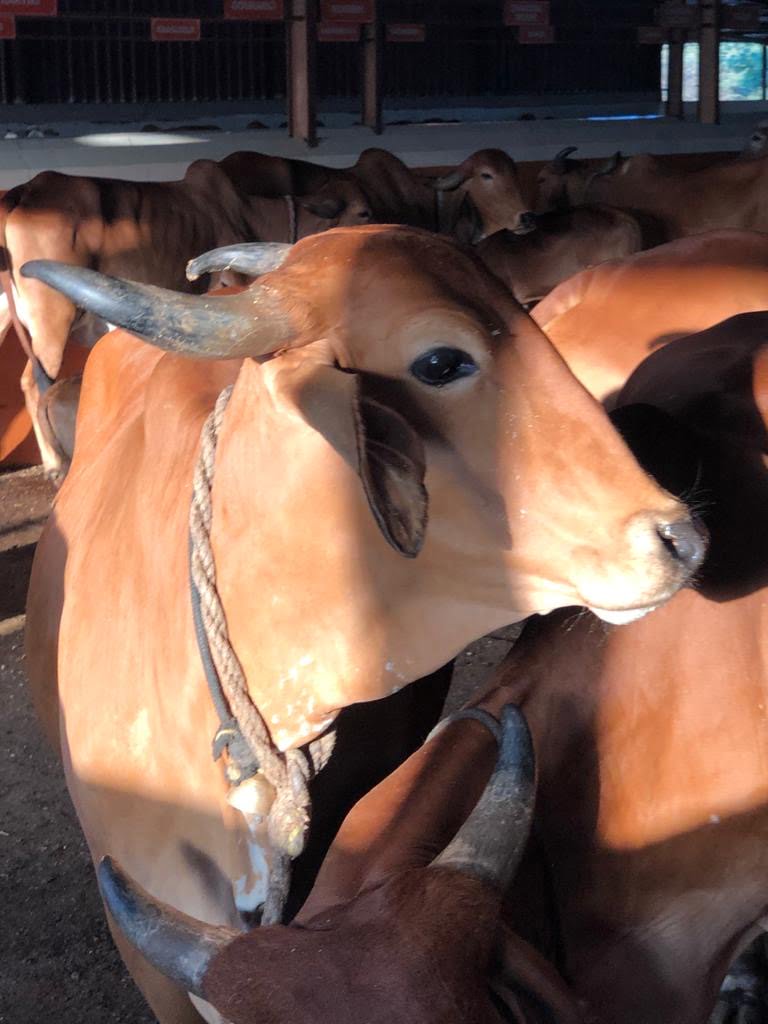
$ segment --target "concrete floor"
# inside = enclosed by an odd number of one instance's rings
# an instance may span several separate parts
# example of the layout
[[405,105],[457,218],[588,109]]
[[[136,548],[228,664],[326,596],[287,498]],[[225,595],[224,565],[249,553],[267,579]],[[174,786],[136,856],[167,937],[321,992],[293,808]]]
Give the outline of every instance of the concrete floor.
[[635,120],[618,119],[598,120],[568,116],[549,119],[500,121],[492,119],[498,112],[488,111],[489,119],[455,124],[390,125],[380,137],[360,126],[320,128],[320,144],[312,150],[299,141],[289,139],[284,129],[239,130],[244,119],[219,119],[220,130],[188,128],[196,122],[188,117],[185,130],[175,130],[172,123],[153,131],[141,131],[142,125],[66,125],[59,137],[0,139],[0,189],[9,189],[47,168],[70,173],[144,180],[171,180],[181,177],[190,162],[201,157],[218,159],[238,149],[250,149],[340,166],[353,163],[362,149],[378,145],[395,153],[411,166],[438,166],[456,164],[472,151],[485,147],[501,147],[522,162],[550,159],[564,145],[577,145],[582,156],[607,155],[619,149],[626,153],[674,153],[740,150],[755,123],[765,114],[754,112],[725,113],[720,126],[702,126],[691,120],[681,121],[647,115]]

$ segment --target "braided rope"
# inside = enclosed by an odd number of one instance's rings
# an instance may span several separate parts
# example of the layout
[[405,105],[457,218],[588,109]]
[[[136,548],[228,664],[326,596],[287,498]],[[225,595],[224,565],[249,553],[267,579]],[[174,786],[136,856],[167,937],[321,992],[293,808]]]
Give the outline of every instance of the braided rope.
[[199,593],[203,624],[224,695],[243,735],[264,776],[273,787],[276,795],[267,819],[268,834],[276,853],[270,871],[262,924],[280,922],[290,886],[290,862],[303,851],[310,822],[311,806],[308,784],[312,774],[323,767],[332,753],[334,734],[323,736],[310,747],[312,763],[301,750],[293,749],[283,752],[275,746],[262,716],[250,697],[243,669],[230,643],[225,614],[216,586],[216,570],[210,539],[212,516],[211,492],[219,430],[232,392],[231,385],[222,391],[201,432],[201,448],[195,471],[190,517],[191,567],[193,581]]

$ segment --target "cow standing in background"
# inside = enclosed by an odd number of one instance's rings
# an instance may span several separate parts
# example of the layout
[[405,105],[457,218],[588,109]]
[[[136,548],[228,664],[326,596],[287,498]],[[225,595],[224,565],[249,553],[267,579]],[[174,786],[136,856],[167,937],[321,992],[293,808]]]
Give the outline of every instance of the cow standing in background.
[[[611,622],[638,615],[675,594],[700,564],[706,547],[684,505],[660,489],[635,463],[599,405],[581,388],[547,340],[495,277],[450,241],[409,228],[338,229],[300,242],[281,265],[238,296],[184,296],[44,260],[25,266],[24,273],[64,291],[71,301],[172,351],[166,354],[118,331],[96,345],[84,374],[75,458],[37,548],[27,607],[28,672],[38,709],[51,737],[60,737],[68,783],[95,862],[110,853],[153,896],[208,923],[238,926],[240,912],[259,910],[275,849],[262,817],[241,815],[224,771],[209,755],[217,721],[193,632],[189,587],[189,505],[202,425],[225,387],[234,386],[218,429],[210,538],[228,635],[246,682],[248,698],[268,725],[272,756],[287,755],[326,733],[347,706],[391,696],[450,660],[467,642],[513,620],[577,601]],[[200,1021],[185,990],[163,978],[116,937],[141,989],[163,1024]],[[355,770],[338,770],[327,802],[346,810],[358,784]],[[413,731],[413,713],[394,728],[401,749]],[[379,762],[391,745],[379,740],[363,750]]]
[[561,282],[586,269],[609,260],[624,258],[642,249],[642,235],[637,221],[627,212],[608,207],[587,206],[554,211],[536,216],[536,231],[523,235],[501,230],[477,244],[477,254],[491,271],[504,282],[518,301],[526,307],[539,302]]
[[340,169],[292,159],[245,151],[236,152],[220,161],[220,166],[238,188],[247,193],[274,196],[312,192],[320,199],[328,195],[330,204],[324,213],[338,213],[334,204],[349,191],[362,197],[369,207],[371,220],[380,223],[397,223],[444,233],[468,243],[474,243],[486,236],[503,229],[526,233],[535,227],[535,221],[522,195],[514,161],[503,151],[495,149],[479,150],[441,178],[430,179],[406,166],[396,155],[379,148],[367,148],[352,167]]
[[[287,242],[341,224],[369,223],[365,208],[350,204],[330,219],[312,211],[323,206],[310,197],[297,201],[243,195],[213,161],[199,160],[191,165],[182,181],[169,183],[139,182],[71,176],[49,171],[6,193],[0,202],[2,242],[17,315],[28,336],[34,356],[22,373],[22,388],[46,470],[57,477],[65,467],[42,432],[37,411],[41,391],[58,376],[67,340],[71,339],[89,348],[106,328],[102,320],[81,314],[69,300],[37,282],[19,276],[18,268],[30,259],[49,258],[179,290],[200,291],[208,282],[191,285],[185,277],[186,260],[206,249],[239,241]],[[0,337],[4,336],[12,318],[6,303],[0,325]]]
[[645,154],[623,157],[620,153],[596,166],[594,161],[574,160],[567,155],[575,147],[570,147],[539,173],[536,209],[542,211],[563,206],[577,206],[588,203],[606,204],[628,210],[638,218],[646,236],[646,246],[711,230],[730,229],[768,231],[768,158],[720,160],[714,164],[697,168],[679,167],[661,157]]

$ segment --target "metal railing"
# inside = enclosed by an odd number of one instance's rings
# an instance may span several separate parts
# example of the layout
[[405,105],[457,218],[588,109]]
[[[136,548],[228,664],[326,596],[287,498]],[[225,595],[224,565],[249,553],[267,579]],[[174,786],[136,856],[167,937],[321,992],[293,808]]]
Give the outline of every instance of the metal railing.
[[[284,25],[221,19],[221,0],[59,0],[58,18],[19,18],[17,39],[0,42],[0,104],[142,104],[156,102],[280,101],[287,91]],[[461,96],[496,96],[538,93],[651,91],[658,86],[658,54],[654,48],[636,46],[633,31],[651,4],[636,0],[618,6],[611,0],[551,0],[559,41],[553,46],[521,46],[500,23],[501,0],[382,0],[387,20],[426,22],[428,39],[423,44],[386,44],[385,96],[443,100]],[[351,100],[360,94],[360,50],[353,44],[328,43],[318,48],[318,97]],[[201,41],[152,43],[149,31],[150,16],[201,18]],[[588,20],[584,13],[596,4],[605,6],[605,16]],[[614,13],[617,6],[625,12],[620,18]]]

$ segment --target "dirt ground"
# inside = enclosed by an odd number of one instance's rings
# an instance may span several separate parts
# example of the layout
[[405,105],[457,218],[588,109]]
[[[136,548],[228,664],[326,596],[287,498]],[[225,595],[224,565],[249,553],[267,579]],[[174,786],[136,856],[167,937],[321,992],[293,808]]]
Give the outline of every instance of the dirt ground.
[[[50,507],[53,491],[37,469],[0,475],[0,781],[0,1024],[152,1024],[153,1018],[123,967],[106,928],[89,857],[63,781],[58,761],[39,734],[24,680],[23,614],[28,577],[35,544]],[[475,643],[460,657],[449,705],[456,707],[511,647],[509,630]]]

